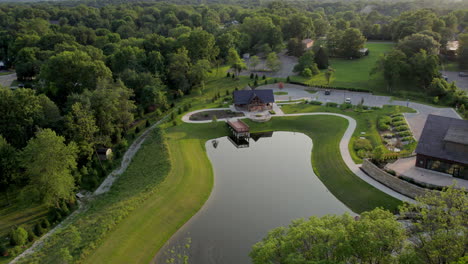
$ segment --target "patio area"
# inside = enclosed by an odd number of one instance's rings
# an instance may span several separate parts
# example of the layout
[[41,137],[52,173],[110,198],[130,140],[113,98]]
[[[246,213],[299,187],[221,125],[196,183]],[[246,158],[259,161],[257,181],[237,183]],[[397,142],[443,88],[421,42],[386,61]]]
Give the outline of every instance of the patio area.
[[456,180],[456,186],[459,188],[464,188],[468,190],[468,180],[453,177],[452,175],[442,173],[425,169],[416,167],[415,165],[416,157],[412,157],[406,158],[399,159],[393,163],[387,164],[386,168],[390,169],[396,172],[396,174],[409,178],[419,183],[442,187],[452,185]]

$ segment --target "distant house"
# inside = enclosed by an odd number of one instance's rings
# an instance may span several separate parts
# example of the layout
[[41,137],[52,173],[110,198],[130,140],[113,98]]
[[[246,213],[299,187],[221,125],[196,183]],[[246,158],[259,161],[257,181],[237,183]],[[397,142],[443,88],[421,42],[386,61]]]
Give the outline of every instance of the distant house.
[[434,115],[429,115],[426,122],[416,149],[417,156],[415,166],[448,174],[459,178],[468,179],[468,121],[466,120],[452,118]]
[[359,52],[361,56],[365,56],[369,55],[369,49],[367,48],[361,48],[363,49],[359,49]]
[[96,150],[98,157],[101,160],[109,160],[112,156],[112,149],[110,148],[100,148]]
[[250,53],[244,53],[242,57],[243,57],[244,60],[246,60],[250,59]]
[[303,41],[302,39],[302,44],[303,44],[305,49],[309,49],[313,46],[314,42],[314,40],[310,39],[304,39]]
[[457,53],[459,46],[459,42],[457,41],[448,41],[445,47],[445,49],[441,48],[440,51],[441,53],[446,55],[447,56],[451,59],[455,59],[457,55]]
[[269,89],[265,90],[246,90],[234,91],[233,94],[234,104],[237,108],[244,109],[248,111],[258,111],[271,110],[274,102],[273,90]]

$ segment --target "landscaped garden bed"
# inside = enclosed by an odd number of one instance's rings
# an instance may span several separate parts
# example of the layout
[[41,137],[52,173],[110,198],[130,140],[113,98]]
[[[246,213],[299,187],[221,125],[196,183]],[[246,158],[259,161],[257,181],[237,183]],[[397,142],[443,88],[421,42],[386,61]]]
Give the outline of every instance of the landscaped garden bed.
[[245,115],[241,112],[234,112],[230,110],[209,110],[211,111],[206,111],[195,113],[190,116],[189,120],[195,121],[199,121],[212,120],[214,116],[218,119],[227,118],[239,117],[243,117]]

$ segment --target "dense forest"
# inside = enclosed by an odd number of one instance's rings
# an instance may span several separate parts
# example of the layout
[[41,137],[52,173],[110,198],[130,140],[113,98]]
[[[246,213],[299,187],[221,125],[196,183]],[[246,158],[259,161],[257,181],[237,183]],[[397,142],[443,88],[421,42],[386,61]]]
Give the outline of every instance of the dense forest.
[[[327,61],[329,57],[356,58],[367,40],[389,41],[398,43],[393,50],[384,56],[375,67],[375,72],[383,72],[390,93],[396,82],[415,81],[421,93],[440,98],[445,104],[465,109],[468,105],[466,93],[444,80],[438,70],[448,41],[459,40],[458,57],[450,59],[458,62],[461,69],[468,69],[468,10],[465,2],[456,2],[429,9],[416,2],[337,2],[231,1],[221,4],[216,1],[175,1],[184,5],[155,2],[108,1],[73,1],[60,3],[0,4],[0,60],[16,72],[20,84],[24,84],[24,88],[12,89],[5,87],[0,89],[0,188],[7,201],[9,192],[20,193],[20,202],[45,204],[52,211],[51,221],[59,221],[74,203],[74,194],[81,189],[94,190],[109,170],[110,161],[101,162],[96,155],[97,149],[105,147],[113,148],[115,156],[119,158],[128,145],[129,130],[148,113],[161,117],[177,104],[178,99],[188,94],[203,92],[208,73],[222,65],[228,65],[239,71],[245,66],[240,59],[245,52],[262,57],[287,49],[289,54],[300,57],[296,72],[303,75],[311,75],[328,68]],[[312,50],[304,53],[301,41],[308,38],[317,40]]]

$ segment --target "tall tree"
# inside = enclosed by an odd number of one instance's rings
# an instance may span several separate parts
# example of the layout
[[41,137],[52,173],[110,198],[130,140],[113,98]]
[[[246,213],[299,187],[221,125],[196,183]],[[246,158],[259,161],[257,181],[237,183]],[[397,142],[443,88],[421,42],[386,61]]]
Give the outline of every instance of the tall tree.
[[96,124],[96,120],[89,105],[84,105],[80,102],[76,102],[76,103],[72,105],[71,110],[65,117],[65,133],[70,140],[76,142],[79,150],[79,154],[84,160],[88,160],[92,157],[94,150],[94,146],[96,143],[96,135],[99,129]]
[[0,191],[5,193],[7,202],[10,205],[10,201],[8,193],[9,188],[13,185],[14,181],[18,178],[19,174],[18,153],[16,149],[12,146],[0,135]]
[[468,219],[468,196],[465,190],[460,190],[452,186],[439,193],[427,192],[424,196],[416,198],[417,203],[405,204],[401,209],[399,214],[407,216],[411,219],[412,224],[409,229],[414,247],[413,253],[419,261],[415,263],[452,263],[465,256],[468,249],[468,225],[466,220]]
[[377,63],[375,68],[372,70],[371,74],[375,74],[377,72],[383,72],[383,74],[387,84],[387,88],[390,92],[394,86],[404,75],[408,73],[410,69],[407,60],[407,56],[401,51],[397,49],[394,49],[387,54],[382,56]]
[[236,50],[232,48],[228,51],[227,64],[231,66],[231,70],[232,68],[235,72],[236,76],[238,76],[241,71],[246,68],[246,66],[242,59],[239,56]]
[[253,71],[255,71],[257,66],[260,64],[260,58],[257,56],[252,56],[249,61],[249,65]]
[[189,58],[187,49],[181,47],[177,52],[170,55],[168,69],[168,75],[169,79],[173,85],[169,87],[176,90],[180,89],[183,91],[188,91],[190,88],[189,77],[191,66],[190,58]]
[[319,48],[315,54],[315,61],[319,69],[327,69],[329,66],[329,62],[328,55],[326,51],[323,47],[319,47]]
[[73,142],[68,145],[65,144],[65,139],[49,129],[39,130],[35,138],[30,140],[22,153],[22,164],[25,168],[29,179],[29,184],[25,191],[34,196],[39,201],[48,206],[54,206],[59,207],[59,200],[70,199],[73,197],[74,183],[74,179],[71,172],[76,168],[76,163],[77,147]]
[[429,85],[433,79],[440,76],[439,67],[439,60],[437,55],[432,55],[428,54],[425,50],[421,50],[421,51],[414,55],[410,63],[411,65],[412,72],[415,78],[419,83],[422,88],[427,89]]
[[276,72],[280,70],[281,68],[281,62],[278,56],[275,52],[271,52],[273,53],[268,54],[266,61],[266,65],[271,71]]
[[396,256],[400,253],[405,238],[405,231],[402,225],[396,221],[396,217],[390,212],[377,208],[370,212],[363,213],[358,221],[347,214],[340,216],[327,215],[320,218],[312,216],[307,220],[301,219],[293,221],[287,228],[280,227],[273,230],[260,242],[254,245],[250,256],[254,264],[273,263],[389,263],[396,260]]
[[460,34],[458,37],[459,41],[458,56],[459,65],[460,69],[464,70],[468,70],[468,33],[464,33],[466,34]]
[[359,29],[354,28],[350,28],[345,30],[340,40],[339,47],[341,55],[345,57],[360,57],[361,55],[359,51],[360,49],[364,48],[365,43],[366,39],[362,34]]
[[301,56],[298,61],[298,64],[295,65],[293,71],[298,73],[302,73],[305,69],[311,69],[315,63],[315,55],[313,51],[311,50],[310,50],[306,52]]
[[72,93],[80,93],[85,89],[95,89],[99,80],[102,79],[111,79],[111,72],[103,62],[94,60],[86,53],[82,51],[65,51],[50,58],[41,68],[41,78],[45,81],[46,89],[53,98],[56,103],[60,105],[64,105],[66,97]]
[[419,34],[413,34],[406,37],[398,43],[397,48],[404,52],[408,56],[412,56],[419,52],[423,50],[429,55],[437,55],[440,47],[440,43],[436,41],[433,37],[426,34],[422,34],[418,33]]

